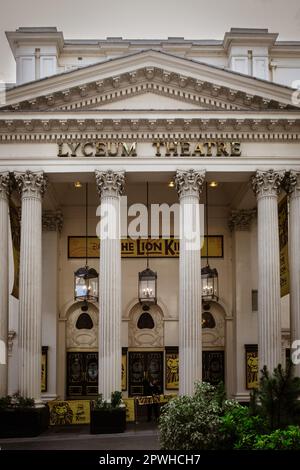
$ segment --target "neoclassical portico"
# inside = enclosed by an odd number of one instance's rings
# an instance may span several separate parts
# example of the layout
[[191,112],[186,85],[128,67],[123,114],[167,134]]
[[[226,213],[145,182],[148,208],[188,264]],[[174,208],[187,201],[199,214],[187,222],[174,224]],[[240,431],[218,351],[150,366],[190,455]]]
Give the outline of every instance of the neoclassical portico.
[[[245,73],[259,63],[266,67],[271,41],[278,57],[284,52],[274,36],[262,31],[258,39],[264,42],[259,56],[252,55],[253,67],[248,64],[250,46],[244,44],[245,35],[238,30],[218,47],[220,62],[203,63],[198,59],[216,46],[178,40],[155,43],[154,51],[146,41],[144,50],[135,42],[120,40],[122,47],[115,52],[116,43],[104,42],[114,57],[109,60],[96,58],[94,63],[67,72],[53,68],[51,76],[25,83],[25,61],[19,61],[18,86],[7,90],[6,101],[0,109],[0,341],[7,346],[7,334],[12,339],[8,364],[0,364],[0,394],[19,392],[34,398],[37,404],[50,398],[88,398],[98,391],[108,400],[112,391],[123,389],[124,396],[142,393],[142,379],[146,371],[156,370],[164,393],[193,394],[195,380],[214,380],[217,373],[222,375],[229,395],[248,401],[250,390],[246,376],[246,346],[258,347],[259,365],[253,355],[254,369],[266,365],[271,371],[282,359],[282,337],[300,340],[300,250],[299,245],[300,231],[300,117],[294,90],[268,79],[268,68],[264,69],[263,80]],[[125,194],[129,205],[146,204],[146,182],[151,187],[149,204],[179,204],[181,212],[181,247],[171,232],[165,248],[160,238],[149,257],[147,251],[128,239],[123,253],[120,236],[120,198]],[[189,239],[193,232],[198,204],[206,204],[202,189],[204,184],[209,185],[208,230],[211,237],[210,264],[219,272],[219,299],[203,304],[201,297],[201,269],[205,261],[199,245],[190,249]],[[85,229],[83,188],[87,183],[90,193],[88,212],[89,263],[99,274],[99,303],[84,305],[74,299],[74,273],[82,264]],[[281,298],[278,226],[278,205],[286,194],[289,207],[289,293]],[[15,278],[12,243],[9,229],[10,201],[21,210],[20,287],[19,299],[10,296]],[[157,277],[157,297],[155,306],[141,305],[137,291],[138,273],[145,269],[146,257]],[[41,346],[48,347],[48,390],[41,392]],[[27,38],[32,45],[39,32],[18,31],[10,35],[12,41],[19,37],[20,55],[28,51],[22,42]],[[100,214],[96,212],[99,203],[108,223],[108,233],[102,234],[100,248],[96,232]],[[242,40],[244,70],[235,69],[240,60],[231,48],[238,35]],[[46,31],[39,36],[51,41],[58,37]],[[85,52],[92,52],[89,44],[83,44]],[[252,301],[258,290],[258,307]],[[291,347],[286,341],[284,354]],[[49,53],[42,48],[41,57]]]

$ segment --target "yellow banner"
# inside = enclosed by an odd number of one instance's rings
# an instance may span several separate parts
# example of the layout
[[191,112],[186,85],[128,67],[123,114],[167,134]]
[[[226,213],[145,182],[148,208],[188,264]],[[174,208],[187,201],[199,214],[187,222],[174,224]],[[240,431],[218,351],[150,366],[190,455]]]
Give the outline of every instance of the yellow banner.
[[50,425],[58,425],[81,424],[86,424],[90,423],[90,400],[78,400],[62,401],[54,400],[56,401],[47,402],[50,410]]
[[126,407],[126,421],[129,422],[134,422],[135,420],[135,402],[134,398],[123,398],[123,401]]
[[[179,258],[179,240],[174,238],[169,238],[167,239],[125,239],[121,240],[121,254],[122,258],[145,258],[148,256],[151,258]],[[203,246],[201,252],[201,257],[207,257],[207,248],[209,258],[223,258],[223,235],[216,235],[205,237]],[[68,236],[68,258],[85,258],[86,252],[86,238],[79,236]],[[88,244],[87,246],[88,258],[99,258],[100,241],[98,237],[88,237]]]
[[136,398],[138,405],[142,405],[140,406],[156,403],[166,403],[171,400],[178,395],[176,394],[169,394],[165,395],[160,395],[148,396],[136,397]]
[[19,297],[19,277],[20,255],[20,221],[18,209],[15,205],[11,199],[9,205],[10,222],[12,238],[13,255],[14,267],[14,280],[13,287],[11,295],[18,299]]
[[278,207],[279,229],[279,235],[280,257],[280,276],[281,298],[289,293],[289,274],[288,251],[288,211],[287,196],[280,202]]

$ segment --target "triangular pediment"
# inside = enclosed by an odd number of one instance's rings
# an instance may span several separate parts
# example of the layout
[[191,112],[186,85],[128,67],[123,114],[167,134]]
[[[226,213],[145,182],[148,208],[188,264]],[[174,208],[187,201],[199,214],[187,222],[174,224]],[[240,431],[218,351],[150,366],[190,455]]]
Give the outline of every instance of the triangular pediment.
[[237,110],[283,109],[291,108],[291,96],[292,90],[286,87],[230,71],[221,68],[176,56],[164,52],[150,50],[106,61],[16,87],[7,92],[5,109],[20,111],[88,110],[131,109],[184,109]]

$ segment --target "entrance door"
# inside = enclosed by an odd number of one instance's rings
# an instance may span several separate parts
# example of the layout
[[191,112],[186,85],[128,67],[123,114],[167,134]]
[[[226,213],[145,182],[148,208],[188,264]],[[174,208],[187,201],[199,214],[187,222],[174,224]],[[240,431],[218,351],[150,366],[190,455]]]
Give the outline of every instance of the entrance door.
[[143,381],[146,374],[153,379],[157,380],[161,390],[163,391],[163,352],[158,352],[145,351],[141,352],[129,352],[129,395],[131,396],[140,395],[144,395]]
[[98,393],[98,352],[67,352],[67,394],[68,398],[96,397]]
[[224,384],[225,379],[224,366],[224,351],[202,351],[202,380],[210,383],[213,385],[217,385],[221,380]]

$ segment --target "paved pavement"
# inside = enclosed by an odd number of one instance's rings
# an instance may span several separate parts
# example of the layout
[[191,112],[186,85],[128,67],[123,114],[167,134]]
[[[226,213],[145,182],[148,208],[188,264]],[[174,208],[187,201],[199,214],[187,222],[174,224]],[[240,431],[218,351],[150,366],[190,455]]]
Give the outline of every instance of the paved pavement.
[[125,433],[117,434],[111,434],[91,435],[89,432],[89,426],[77,425],[66,427],[51,428],[40,436],[32,438],[28,438],[0,439],[0,448],[4,450],[156,450],[160,449],[157,428],[153,423],[140,423],[136,425],[129,424]]

